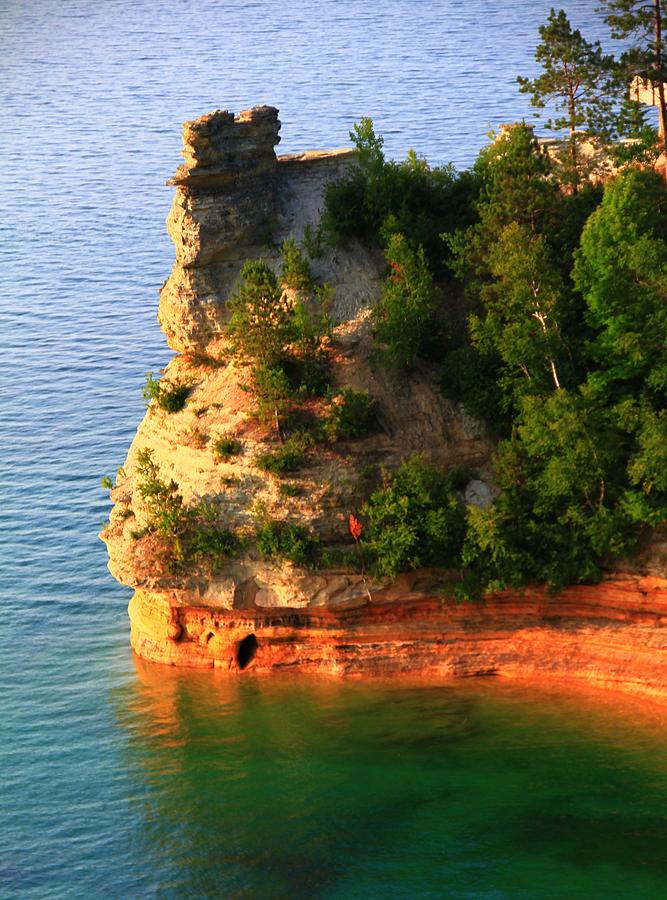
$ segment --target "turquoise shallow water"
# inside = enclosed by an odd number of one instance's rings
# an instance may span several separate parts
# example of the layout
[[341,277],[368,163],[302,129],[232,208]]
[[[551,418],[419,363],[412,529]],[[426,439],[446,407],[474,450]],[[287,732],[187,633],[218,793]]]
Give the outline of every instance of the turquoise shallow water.
[[[163,185],[179,161],[180,122],[213,108],[269,102],[281,108],[284,151],[342,145],[354,120],[373,115],[391,156],[402,156],[410,144],[436,162],[471,163],[490,126],[529,113],[513,82],[516,73],[531,71],[536,25],[546,17],[549,2],[460,3],[377,0],[165,3],[119,0],[7,0],[0,9],[0,356],[0,592],[2,597],[0,679],[2,753],[0,896],[43,898],[191,896],[438,897],[658,896],[665,877],[665,746],[661,722],[635,703],[617,707],[590,696],[585,702],[487,683],[449,686],[344,685],[323,681],[227,682],[215,675],[167,671],[135,662],[128,648],[127,591],[111,579],[97,534],[109,506],[98,480],[120,466],[142,411],[140,391],[145,373],[170,357],[155,321],[157,294],[174,256],[163,226],[172,192]],[[576,24],[598,32],[589,1],[566,3]]]

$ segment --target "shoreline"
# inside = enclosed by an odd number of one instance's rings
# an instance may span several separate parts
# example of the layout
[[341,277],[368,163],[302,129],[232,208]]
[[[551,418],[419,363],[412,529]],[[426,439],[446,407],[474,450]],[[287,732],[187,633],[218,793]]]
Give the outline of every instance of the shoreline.
[[144,660],[180,667],[220,669],[234,675],[287,671],[343,677],[400,676],[441,678],[490,677],[568,682],[608,689],[667,703],[667,579],[645,576],[619,576],[596,585],[571,587],[554,596],[539,588],[494,594],[482,603],[460,603],[437,596],[410,595],[410,584],[406,581],[404,599],[388,599],[384,596],[335,609],[321,607],[233,609],[192,605],[173,595],[137,590],[130,603],[131,643],[134,650]]

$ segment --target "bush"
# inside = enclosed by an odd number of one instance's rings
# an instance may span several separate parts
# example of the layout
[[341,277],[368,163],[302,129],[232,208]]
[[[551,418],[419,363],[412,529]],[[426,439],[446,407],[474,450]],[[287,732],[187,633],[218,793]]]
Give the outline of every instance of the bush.
[[282,266],[281,271],[281,280],[283,284],[290,288],[300,291],[311,291],[314,286],[309,264],[303,255],[294,238],[290,237],[285,240],[281,247]]
[[303,526],[297,524],[263,518],[257,525],[255,535],[258,550],[263,557],[279,560],[287,560],[299,566],[308,567],[313,565],[318,544],[316,536]]
[[329,185],[325,194],[325,212],[322,222],[322,229],[329,242],[336,244],[348,236],[370,237],[384,243],[388,221],[392,222],[391,230],[403,233],[412,247],[422,246],[432,270],[439,276],[446,273],[447,248],[443,246],[440,235],[471,224],[474,220],[473,202],[478,192],[479,180],[473,172],[457,173],[452,165],[431,168],[425,160],[410,150],[404,162],[398,163],[384,160],[383,138],[374,134],[372,119],[362,118],[349,135],[358,150],[358,166],[342,179]]
[[138,452],[136,471],[139,477],[138,490],[147,505],[147,529],[143,532],[133,532],[133,537],[138,539],[148,532],[155,532],[162,538],[167,570],[180,571],[188,564],[203,564],[210,570],[219,567],[226,558],[236,554],[237,539],[233,533],[219,524],[220,508],[216,505],[206,501],[189,508],[185,506],[177,485],[173,480],[168,483],[162,479],[150,449],[144,448]]
[[257,365],[252,372],[252,390],[255,394],[256,404],[256,417],[262,425],[274,424],[277,434],[281,435],[281,419],[291,407],[292,388],[287,375],[281,366],[268,367],[263,365]]
[[377,575],[394,578],[401,572],[429,566],[448,568],[459,567],[466,526],[465,508],[457,492],[465,480],[459,472],[448,472],[427,463],[423,456],[416,454],[405,460],[393,476],[386,475],[383,487],[374,493],[361,509],[361,514],[366,520],[364,546]]
[[303,492],[302,486],[293,482],[282,482],[279,487],[279,492],[281,496],[288,497],[295,497],[300,496]]
[[229,434],[223,434],[216,438],[213,443],[213,450],[215,455],[218,460],[225,461],[240,453],[242,448],[241,442]]
[[235,292],[226,304],[231,314],[226,333],[232,340],[234,353],[251,358],[259,365],[269,369],[275,367],[293,336],[293,312],[276,275],[263,260],[247,260],[243,266],[239,283]]
[[305,432],[296,432],[287,439],[283,445],[274,450],[270,450],[259,454],[255,458],[255,465],[262,470],[278,476],[297,471],[302,467],[305,461],[308,448],[312,446],[313,440],[312,436]]
[[438,330],[434,317],[439,297],[421,245],[416,252],[412,249],[403,234],[393,234],[389,239],[386,255],[391,271],[384,284],[381,300],[374,309],[375,337],[385,345],[381,352],[381,359],[390,366],[397,368],[410,368],[433,332]]
[[234,533],[227,528],[220,525],[219,520],[221,511],[219,505],[203,501],[191,511],[192,519],[190,532],[187,539],[186,550],[187,555],[193,562],[203,564],[210,570],[214,570],[220,567],[226,559],[236,555],[238,542]]
[[348,440],[363,437],[371,431],[374,421],[375,403],[366,390],[356,390],[348,386],[334,399],[329,413],[322,426],[323,433],[327,440],[334,442],[340,440]]
[[146,375],[146,382],[142,393],[147,405],[154,399],[160,408],[169,413],[177,412],[183,409],[191,389],[189,385],[179,382],[168,383],[154,378],[153,373],[149,371]]

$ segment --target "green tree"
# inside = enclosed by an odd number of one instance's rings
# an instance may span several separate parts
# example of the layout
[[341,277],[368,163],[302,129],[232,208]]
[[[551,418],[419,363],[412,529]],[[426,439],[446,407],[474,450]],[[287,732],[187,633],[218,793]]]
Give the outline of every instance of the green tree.
[[554,589],[566,584],[598,580],[601,573],[600,561],[604,553],[623,553],[632,543],[628,518],[619,503],[624,483],[622,438],[611,415],[589,390],[575,391],[559,390],[546,397],[523,397],[512,440],[499,443],[494,462],[494,479],[500,495],[489,509],[471,509],[463,561],[477,571],[482,584],[489,589],[545,581]]
[[241,269],[241,279],[236,290],[227,303],[231,315],[226,331],[232,341],[234,352],[255,360],[268,369],[276,366],[293,336],[293,308],[284,293],[276,275],[263,260],[248,260]]
[[384,346],[381,356],[388,365],[399,368],[410,368],[414,363],[428,336],[428,331],[435,327],[434,316],[439,299],[439,294],[428,266],[423,248],[413,250],[403,234],[393,234],[389,239],[386,256],[391,271],[384,285],[381,299],[374,311],[376,337]]
[[660,143],[664,148],[667,130],[667,107],[665,91],[665,81],[667,81],[667,63],[664,44],[664,34],[667,27],[667,11],[664,0],[602,0],[599,10],[605,14],[605,18],[611,29],[613,38],[633,43],[620,57],[621,68],[628,80],[635,73],[656,83],[658,96],[658,111]]
[[584,228],[573,274],[576,286],[586,301],[588,320],[595,333],[588,351],[597,367],[590,377],[590,384],[602,395],[620,400],[646,393],[655,406],[660,406],[667,396],[667,189],[663,180],[651,170],[629,170],[607,185],[601,206],[591,217]]
[[589,134],[609,138],[614,130],[613,105],[614,97],[609,86],[614,59],[603,54],[599,42],[589,43],[578,29],[573,29],[564,10],[555,11],[552,7],[546,24],[539,27],[540,41],[535,52],[535,58],[543,71],[533,80],[521,76],[517,78],[521,92],[531,94],[531,105],[541,110],[552,102],[558,114],[545,123],[546,128],[559,130],[567,128],[569,132],[566,178],[576,187],[585,173],[579,149],[581,135],[577,132],[583,126]]
[[556,222],[561,204],[559,187],[552,177],[554,165],[548,156],[539,146],[531,130],[523,123],[517,123],[502,131],[490,145],[482,150],[475,164],[475,172],[480,184],[479,196],[475,207],[478,219],[474,225],[443,236],[452,253],[451,267],[458,279],[463,282],[469,300],[474,303],[478,298],[481,286],[489,276],[488,258],[490,250],[497,242],[504,228],[514,222],[526,228],[531,234],[551,231],[551,226]]
[[310,267],[301,250],[293,237],[289,237],[283,243],[280,250],[282,259],[281,274],[282,283],[288,287],[300,291],[311,291],[314,285]]
[[559,323],[564,287],[559,273],[552,261],[549,248],[543,235],[531,234],[527,227],[514,222],[503,229],[496,244],[489,250],[488,263],[492,279],[481,288],[480,296],[485,312],[469,317],[472,343],[482,351],[494,350],[503,361],[510,383],[520,377],[524,390],[529,389],[532,393],[561,388],[559,358],[564,356],[563,341]]
[[465,512],[457,490],[461,485],[458,473],[445,471],[426,462],[423,456],[416,454],[404,461],[392,477],[386,473],[383,487],[372,495],[360,511],[367,521],[364,544],[379,575],[394,578],[400,572],[427,566],[454,568],[459,567],[461,550],[465,529]]

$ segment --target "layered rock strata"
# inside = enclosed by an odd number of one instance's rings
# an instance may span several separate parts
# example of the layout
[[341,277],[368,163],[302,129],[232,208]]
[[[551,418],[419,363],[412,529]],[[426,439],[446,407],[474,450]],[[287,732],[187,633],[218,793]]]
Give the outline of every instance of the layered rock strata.
[[140,655],[155,662],[196,667],[218,667],[228,671],[276,672],[293,670],[334,675],[417,675],[429,677],[463,677],[488,676],[569,680],[667,701],[667,580],[653,577],[622,577],[596,586],[573,586],[555,597],[537,589],[495,595],[483,603],[459,604],[428,592],[438,583],[433,573],[423,572],[402,577],[394,585],[373,595],[372,603],[361,598],[338,607],[297,608],[233,611],[207,606],[192,606],[176,594],[137,591],[130,605],[132,644]]
[[[318,231],[326,186],[355,164],[350,149],[275,156],[280,123],[275,108],[261,107],[234,115],[222,110],[184,125],[184,162],[169,183],[177,188],[167,227],[176,247],[176,263],[160,295],[159,320],[171,347],[179,352],[166,369],[166,381],[188,383],[191,392],[184,410],[170,414],[151,402],[111,494],[115,504],[105,533],[113,575],[136,590],[130,605],[132,646],[144,658],[173,665],[220,668],[235,673],[295,670],[318,673],[444,676],[488,675],[569,678],[667,700],[667,581],[646,575],[646,565],[597,586],[571,588],[554,597],[539,589],[495,595],[482,604],[457,604],[443,592],[447,573],[417,572],[389,584],[368,582],[354,569],[331,564],[315,573],[263,557],[248,540],[241,553],[213,572],[201,566],[175,571],[160,567],[137,472],[138,451],[148,448],[163,480],[175,482],[186,506],[211,500],[224,512],[225,526],[251,534],[258,506],[272,519],[306,526],[327,549],[348,546],[347,519],[378,482],[381,468],[394,469],[415,450],[442,466],[464,466],[471,474],[465,500],[477,504],[490,501],[489,459],[493,448],[482,426],[440,395],[427,370],[418,370],[407,379],[374,365],[369,307],[378,299],[385,267],[381,254],[356,242],[318,253],[310,262],[315,280],[333,285],[336,326],[330,351],[332,387],[367,389],[375,401],[376,428],[364,439],[316,447],[288,491],[256,465],[259,454],[278,445],[276,437],[254,419],[248,369],[225,356],[225,305],[245,259],[261,257],[278,269],[278,246],[289,235],[299,240]],[[232,435],[241,452],[223,461],[213,452],[217,438]],[[317,400],[308,412],[318,414]]]

